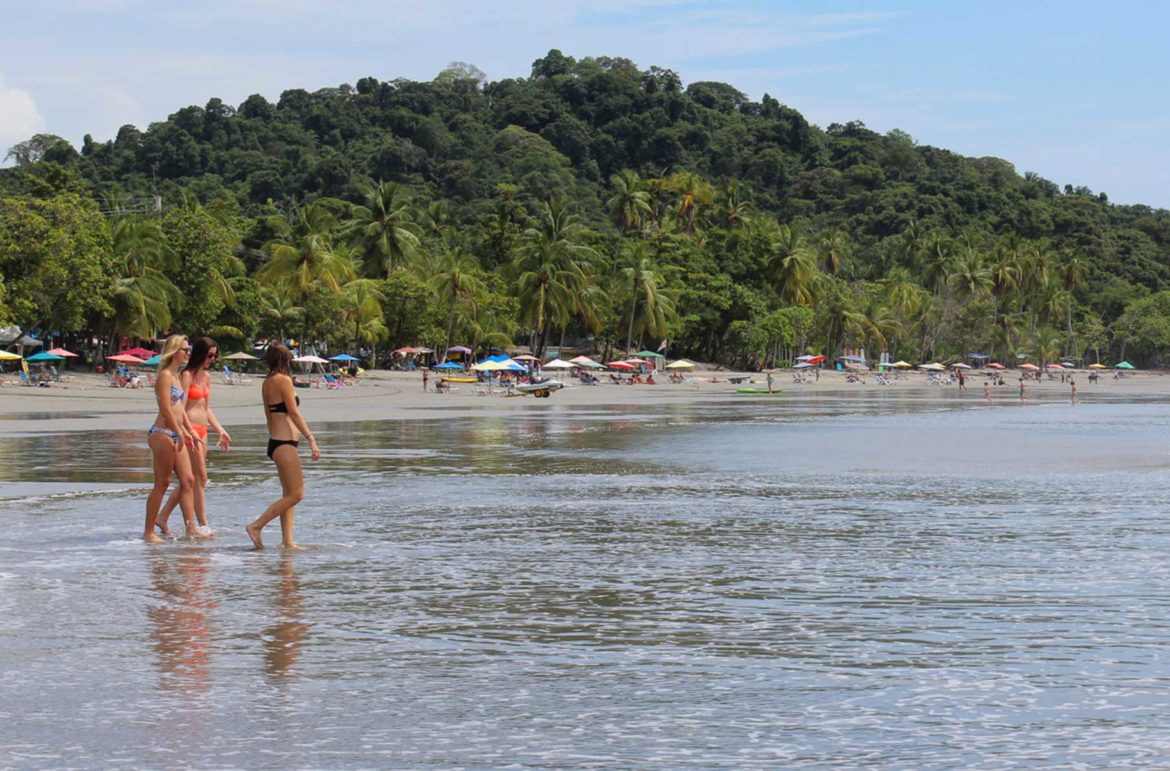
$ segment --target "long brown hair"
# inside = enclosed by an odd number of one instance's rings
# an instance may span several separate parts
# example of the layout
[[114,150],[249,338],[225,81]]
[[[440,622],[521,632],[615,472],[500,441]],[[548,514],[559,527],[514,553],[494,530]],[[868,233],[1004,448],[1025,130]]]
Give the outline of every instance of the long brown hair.
[[212,338],[205,336],[196,337],[192,344],[192,353],[187,365],[187,371],[194,373],[199,372],[210,354],[211,349],[218,348],[217,344]]
[[264,359],[269,369],[266,378],[276,374],[283,374],[291,377],[291,351],[281,342],[269,344],[264,355]]

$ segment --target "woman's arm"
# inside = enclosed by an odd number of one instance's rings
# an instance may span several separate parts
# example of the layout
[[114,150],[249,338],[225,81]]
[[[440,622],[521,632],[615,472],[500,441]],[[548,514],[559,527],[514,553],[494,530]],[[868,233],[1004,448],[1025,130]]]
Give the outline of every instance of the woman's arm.
[[297,398],[291,378],[285,378],[279,384],[288,413],[289,418],[297,429],[309,441],[312,459],[317,461],[320,457],[320,452],[314,437],[302,415],[296,402]]
[[206,408],[209,424],[214,428],[217,433],[219,438],[217,444],[220,449],[226,452],[230,450],[232,440],[229,434],[221,425],[211,409],[210,402],[210,391],[211,379],[209,374],[205,388],[207,395],[207,401]]

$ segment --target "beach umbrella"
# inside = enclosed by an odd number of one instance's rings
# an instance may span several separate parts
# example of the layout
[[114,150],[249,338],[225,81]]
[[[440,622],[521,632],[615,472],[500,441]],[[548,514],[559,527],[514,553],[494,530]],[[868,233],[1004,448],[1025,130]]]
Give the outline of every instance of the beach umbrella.
[[1090,369],[1107,369],[1106,365],[1098,363],[1088,365]]
[[433,349],[425,347],[419,347],[415,349],[415,353],[433,353]]
[[419,353],[419,350],[412,347],[406,346],[408,347],[402,347],[393,351],[394,354],[402,356]]
[[[1126,361],[1124,361],[1115,365],[1116,369],[1132,370],[1136,368],[1131,364]],[[29,359],[31,362],[32,358]]]
[[156,352],[152,350],[139,347],[119,351],[117,355],[126,355],[145,360],[153,356]]
[[822,355],[817,355],[804,360],[805,362],[811,365],[816,365],[822,363],[826,361],[826,357]]
[[862,357],[850,354],[848,355],[844,355],[839,358],[843,361],[865,364],[867,360]]
[[359,361],[358,358],[353,356],[346,353],[342,353],[344,354],[339,354],[330,358],[331,361],[344,362],[350,362]]
[[23,357],[15,353],[7,351],[0,351],[0,361],[19,360],[23,358]]
[[537,357],[531,355],[525,354],[509,357],[516,361],[526,361],[537,362],[541,360]]
[[796,357],[796,361],[801,362],[807,361],[811,359],[816,358],[817,355],[811,354],[805,354],[800,356]]
[[1064,367],[1067,368],[1074,368],[1076,367],[1075,363],[1068,361],[1063,361],[1059,363]]
[[467,347],[459,345],[447,347],[447,353],[452,353],[471,354],[472,350]]
[[448,361],[441,364],[435,366],[434,369],[441,369],[450,370],[455,369],[462,370],[464,366],[454,362]]
[[810,368],[815,366],[806,362],[798,362],[797,364],[793,365],[792,369],[799,369]]
[[[145,360],[132,355],[122,353],[105,357],[108,360],[123,363],[140,365],[145,363]],[[154,355],[152,351],[150,355]]]
[[1057,363],[1051,363],[1047,365],[1047,368],[1057,370],[1063,370],[1064,368],[1063,366]]
[[681,359],[666,365],[666,368],[671,369],[689,369],[694,367],[695,365],[689,361]]
[[223,358],[229,360],[258,360],[258,357],[244,352],[236,352]]
[[613,361],[605,364],[606,367],[624,370],[632,370],[636,368],[636,366],[624,361]]
[[631,358],[624,360],[627,363],[635,365],[652,364],[653,362],[647,360],[636,358]]
[[155,367],[160,364],[162,359],[161,354],[156,354],[142,363],[144,366]]
[[1020,365],[1020,369],[1037,370],[1041,369],[1037,365],[1030,363],[1025,363]]
[[36,363],[64,361],[64,357],[49,353],[50,352],[41,352],[26,358],[26,360],[31,363]]
[[293,358],[292,361],[301,363],[320,364],[324,364],[328,363],[328,360],[314,355],[306,355]]
[[578,367],[579,365],[557,358],[546,363],[541,367],[544,369],[570,369]]
[[909,368],[913,366],[904,360],[900,360],[889,366],[900,368]]
[[58,347],[49,350],[48,353],[63,357],[68,358],[78,357],[78,354],[69,351],[63,348]]
[[963,363],[956,363],[951,366],[957,369],[972,369],[971,365]]
[[928,363],[926,364],[919,365],[919,368],[923,370],[938,371],[945,371],[946,368],[940,364],[936,363]]
[[989,368],[998,369],[1002,370],[1007,368],[1005,366],[997,362],[991,362],[986,365]]
[[847,368],[854,370],[863,370],[868,369],[867,365],[864,363],[850,360],[845,362],[844,365]]
[[582,355],[569,360],[572,363],[582,367],[591,368],[605,368],[602,364]]

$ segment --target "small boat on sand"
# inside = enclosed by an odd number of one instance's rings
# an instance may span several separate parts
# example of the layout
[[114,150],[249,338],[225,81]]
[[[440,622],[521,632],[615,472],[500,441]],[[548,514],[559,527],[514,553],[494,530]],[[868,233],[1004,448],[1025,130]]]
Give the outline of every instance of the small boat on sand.
[[746,395],[775,395],[781,393],[782,389],[773,388],[770,393],[768,388],[764,387],[743,387],[735,389],[737,394]]
[[526,383],[515,386],[514,390],[524,394],[531,394],[537,398],[546,398],[550,396],[553,391],[563,388],[564,384],[554,379],[549,379],[530,383]]

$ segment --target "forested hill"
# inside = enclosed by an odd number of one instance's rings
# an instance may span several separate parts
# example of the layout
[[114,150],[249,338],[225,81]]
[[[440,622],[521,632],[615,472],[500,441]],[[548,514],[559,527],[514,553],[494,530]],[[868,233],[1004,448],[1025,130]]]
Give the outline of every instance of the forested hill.
[[[217,100],[183,109],[144,130],[126,125],[110,143],[86,139],[80,149],[44,134],[12,148],[17,167],[0,171],[0,196],[8,196],[8,213],[32,200],[76,194],[117,219],[127,202],[161,196],[164,211],[180,202],[230,231],[244,263],[216,268],[256,297],[279,288],[263,267],[277,262],[273,244],[292,244],[314,227],[305,214],[328,215],[330,252],[343,252],[369,280],[392,281],[398,268],[413,264],[421,288],[457,254],[493,307],[517,322],[480,332],[540,344],[550,336],[593,337],[621,346],[661,335],[678,341],[674,352],[747,363],[772,358],[798,345],[900,350],[899,357],[957,356],[982,347],[1004,356],[1038,346],[1053,355],[1084,355],[1090,349],[1155,358],[1170,345],[1131,318],[1170,286],[1170,211],[1109,204],[1105,195],[1023,174],[997,158],[971,158],[917,143],[903,132],[877,133],[856,122],[813,127],[797,110],[768,95],[756,103],[726,83],[684,83],[678,73],[617,58],[574,59],[554,50],[534,63],[530,77],[489,82],[471,65],[453,65],[430,82],[362,78],[350,87],[284,91],[276,105],[255,94],[236,108]],[[384,300],[386,333],[365,334],[363,345],[407,343],[406,334],[466,341],[475,336],[475,302],[431,287],[426,321],[412,325]],[[547,237],[569,236],[583,270],[551,310],[531,311],[523,282],[543,226]],[[184,318],[181,301],[171,301],[172,323],[202,323],[248,336],[266,331],[263,297],[244,315],[227,292],[222,319]],[[372,237],[379,192],[407,229],[401,254]],[[18,302],[20,277],[0,249],[11,320],[49,322]],[[635,299],[646,290],[630,272],[646,271],[664,303]],[[161,321],[141,318],[119,330],[146,334]],[[326,325],[306,330],[326,339],[344,334]],[[300,308],[312,300],[307,290],[283,299]],[[603,300],[582,300],[585,284],[602,289]],[[815,318],[781,310],[811,308]],[[630,297],[614,282],[624,275]]]

